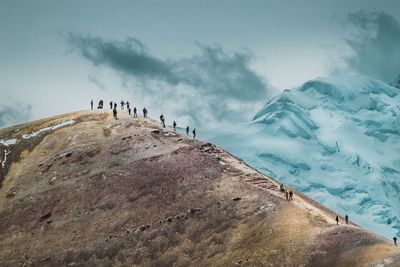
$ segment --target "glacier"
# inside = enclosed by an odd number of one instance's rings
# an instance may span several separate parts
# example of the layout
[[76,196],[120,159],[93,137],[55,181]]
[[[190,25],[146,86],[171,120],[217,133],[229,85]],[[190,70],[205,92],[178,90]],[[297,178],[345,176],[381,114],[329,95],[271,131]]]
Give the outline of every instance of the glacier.
[[206,140],[217,144],[240,158],[253,167],[275,179],[291,186],[343,216],[348,213],[351,221],[385,237],[391,238],[400,232],[400,90],[383,82],[362,75],[347,75],[347,76],[320,78],[306,82],[300,87],[285,91],[268,102],[255,116],[251,122],[229,126],[222,129],[208,130],[203,136]]

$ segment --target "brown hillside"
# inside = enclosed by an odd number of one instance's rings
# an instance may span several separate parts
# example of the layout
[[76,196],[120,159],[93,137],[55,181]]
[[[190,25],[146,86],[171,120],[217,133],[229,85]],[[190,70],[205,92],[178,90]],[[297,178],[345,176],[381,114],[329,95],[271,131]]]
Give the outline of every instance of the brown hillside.
[[[61,266],[65,265],[86,266],[400,266],[400,250],[388,241],[354,225],[335,225],[333,213],[295,191],[293,202],[288,202],[278,190],[278,183],[254,170],[218,147],[161,128],[151,119],[133,118],[124,113],[115,121],[109,111],[87,111],[63,115],[0,130],[0,169],[0,266]],[[61,127],[63,122],[70,122]]]

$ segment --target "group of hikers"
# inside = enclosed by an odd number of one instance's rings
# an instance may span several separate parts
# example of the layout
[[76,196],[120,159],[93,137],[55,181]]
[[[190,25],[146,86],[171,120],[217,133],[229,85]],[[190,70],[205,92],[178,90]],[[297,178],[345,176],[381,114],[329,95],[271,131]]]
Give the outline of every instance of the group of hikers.
[[[285,189],[283,184],[281,184],[280,187],[280,191],[284,193],[287,201],[292,201],[293,199],[293,192],[294,191]],[[126,107],[130,116],[132,110],[131,110],[129,101],[124,102],[122,99],[120,103],[121,110],[125,110],[124,109],[126,105]],[[114,118],[117,118],[117,103],[112,101],[109,104],[111,109],[113,110],[113,114]],[[162,113],[160,116],[160,120],[162,127],[166,128],[165,119],[164,115]],[[104,101],[100,99],[97,109],[103,109]],[[135,106],[133,109],[133,117],[137,119],[137,110]],[[143,114],[144,118],[146,118],[148,113],[147,109],[143,107]],[[349,218],[347,214],[346,214],[344,218],[345,218],[345,223],[348,224],[349,222]],[[397,246],[397,238],[395,235],[393,238],[394,245]],[[174,120],[173,123],[173,130],[176,131],[177,124]],[[196,138],[196,131],[195,127],[192,131],[193,137],[194,138]],[[337,225],[339,225],[339,216],[336,216],[335,219]],[[188,136],[190,130],[188,125],[186,128],[186,133]],[[91,109],[92,111],[94,107],[94,103],[92,99],[91,101]]]
[[[293,192],[294,191],[285,189],[283,184],[280,184],[280,191],[284,193],[287,201],[292,201],[293,199]],[[348,224],[349,222],[349,218],[347,214],[345,216],[345,223]],[[336,216],[335,220],[338,226],[339,222],[339,216]],[[396,245],[396,242],[397,238],[396,238],[395,243]]]
[[[129,115],[131,115],[132,110],[133,112],[133,117],[136,118],[138,117],[137,112],[137,108],[135,107],[131,110],[129,101],[124,102],[126,101],[121,100],[120,105],[121,110],[124,110],[125,105]],[[112,108],[114,118],[117,119],[117,113],[118,115],[117,106],[118,108],[117,102],[110,101],[109,104],[111,110]],[[160,116],[160,120],[162,127],[166,128],[165,119],[164,115],[162,113]],[[103,109],[104,104],[103,100],[100,100],[98,104],[97,110],[98,109]],[[146,108],[143,108],[143,117],[147,119],[148,112]],[[173,130],[176,131],[177,124],[174,120],[173,123]],[[194,138],[196,138],[196,131],[195,127],[192,131],[193,137]],[[92,99],[90,103],[91,105],[91,110],[95,109],[94,108],[94,103]],[[186,134],[189,135],[189,133],[190,129],[188,125],[186,128]]]
[[[345,216],[345,223],[348,224],[349,222],[348,218],[349,220],[349,218],[347,214]],[[339,216],[336,216],[335,220],[338,226],[339,222]]]
[[[280,187],[280,191],[284,193],[286,198],[286,200],[290,201],[293,200],[293,192],[294,191],[285,189],[283,184],[281,184]],[[344,218],[345,220],[345,224],[349,224],[349,216],[346,214]],[[339,217],[337,214],[335,218],[336,224],[337,225],[339,225]],[[393,238],[394,245],[397,246],[397,238],[395,235]]]
[[293,200],[293,191],[291,190],[287,190],[285,189],[283,184],[281,184],[280,187],[280,191],[284,193],[285,195],[286,200],[290,201]]
[[[162,127],[166,128],[165,122],[165,118],[163,114],[161,114],[160,117],[160,122],[162,126]],[[173,130],[176,131],[177,124],[176,121],[173,121]],[[193,137],[194,138],[196,138],[196,131],[195,127],[192,131]],[[189,126],[187,126],[186,129],[186,134],[189,135]]]

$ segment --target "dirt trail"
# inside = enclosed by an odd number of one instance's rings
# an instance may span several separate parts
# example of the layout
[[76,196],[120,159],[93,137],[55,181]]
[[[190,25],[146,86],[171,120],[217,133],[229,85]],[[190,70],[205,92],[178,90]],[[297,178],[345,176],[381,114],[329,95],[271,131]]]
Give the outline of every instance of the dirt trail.
[[[285,199],[284,193],[280,192],[279,189],[281,183],[271,177],[267,176],[252,168],[240,159],[229,153],[224,151],[224,156],[222,159],[233,167],[239,170],[243,173],[243,176],[252,176],[257,178],[258,183],[254,183],[254,179],[245,181],[256,187],[260,188],[269,192],[269,193],[281,198],[281,199]],[[333,225],[337,225],[336,224],[335,218],[337,214],[331,210],[321,205],[315,201],[306,196],[302,193],[292,188],[287,185],[283,185],[285,189],[290,190],[294,192],[294,198],[290,202],[305,210],[321,216],[328,222]],[[349,221],[349,225],[358,226],[356,225]],[[339,216],[342,220],[342,222],[345,221],[343,217]],[[217,148],[220,149],[222,152],[222,148]]]

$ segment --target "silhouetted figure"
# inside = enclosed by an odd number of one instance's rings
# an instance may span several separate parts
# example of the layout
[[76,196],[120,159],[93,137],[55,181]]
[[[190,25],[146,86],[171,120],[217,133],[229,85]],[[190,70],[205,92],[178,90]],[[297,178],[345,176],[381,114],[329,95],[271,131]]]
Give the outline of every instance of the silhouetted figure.
[[117,118],[117,109],[113,109],[113,115],[116,120]]
[[91,103],[91,110],[93,110],[93,101],[92,99],[90,105]]
[[292,190],[290,190],[289,195],[289,200],[293,200],[293,194]]
[[120,103],[121,105],[121,109],[124,110],[124,107],[125,103],[122,99]]
[[336,223],[337,221],[337,226],[339,222],[339,217],[337,215],[335,219]]
[[112,101],[108,104],[110,105],[110,109],[113,109],[113,101]]
[[187,125],[186,130],[187,135],[189,135],[189,125],[188,127]]
[[192,132],[193,136],[193,138],[196,138],[196,129],[194,128]]
[[126,104],[128,111],[130,107],[130,105],[129,100],[128,102],[127,100]]
[[114,102],[114,109],[117,109],[117,104],[118,103]]
[[104,104],[103,100],[100,100],[98,105],[98,109],[103,109],[103,104]]
[[147,116],[147,109],[145,108],[143,108],[143,114],[146,119]]
[[177,125],[175,121],[173,121],[173,130],[176,131],[176,127]]
[[131,114],[131,110],[128,106],[128,112],[130,116]]
[[289,200],[289,193],[286,189],[285,191],[285,196],[286,200]]
[[397,237],[395,236],[393,237],[394,245],[397,246]]
[[163,114],[161,114],[160,117],[161,124],[165,129],[165,118]]
[[345,217],[345,221],[347,225],[348,223],[348,215],[346,213]]
[[133,116],[135,117],[133,118],[137,118],[137,110],[135,106],[133,110],[134,114]]
[[282,183],[280,186],[280,190],[281,192],[285,192],[284,186]]

